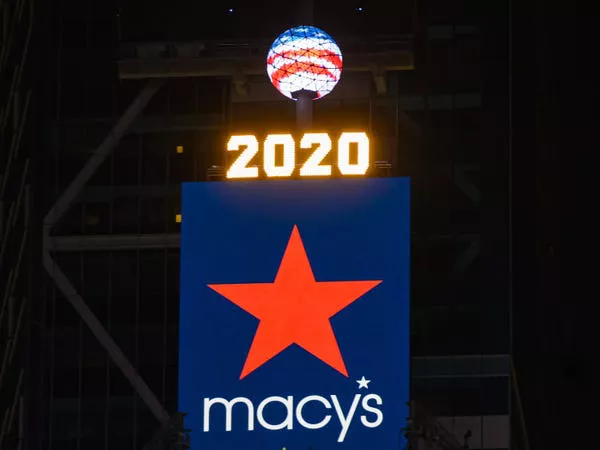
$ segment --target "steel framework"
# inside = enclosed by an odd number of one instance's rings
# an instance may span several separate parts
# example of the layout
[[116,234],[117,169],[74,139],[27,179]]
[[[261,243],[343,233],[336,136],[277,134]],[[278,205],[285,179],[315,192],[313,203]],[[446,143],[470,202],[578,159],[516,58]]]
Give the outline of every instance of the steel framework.
[[150,80],[116,123],[114,127],[59,199],[46,215],[43,224],[43,265],[58,287],[108,353],[114,362],[134,387],[139,395],[148,406],[150,410],[160,423],[165,426],[172,420],[164,407],[115,342],[62,271],[51,257],[49,239],[52,228],[61,217],[112,150],[124,134],[127,129],[162,85],[163,80]]

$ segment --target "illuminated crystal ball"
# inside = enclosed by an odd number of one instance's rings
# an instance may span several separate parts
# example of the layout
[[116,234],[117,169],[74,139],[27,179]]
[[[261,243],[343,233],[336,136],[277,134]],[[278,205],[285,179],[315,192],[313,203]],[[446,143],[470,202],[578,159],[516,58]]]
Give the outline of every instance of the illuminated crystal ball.
[[298,91],[305,90],[314,92],[315,98],[320,98],[331,92],[340,79],[342,70],[342,55],[339,47],[330,35],[318,28],[311,26],[298,26],[285,31],[275,39],[267,55],[267,73],[274,87],[281,93],[289,98],[294,99],[292,94]]

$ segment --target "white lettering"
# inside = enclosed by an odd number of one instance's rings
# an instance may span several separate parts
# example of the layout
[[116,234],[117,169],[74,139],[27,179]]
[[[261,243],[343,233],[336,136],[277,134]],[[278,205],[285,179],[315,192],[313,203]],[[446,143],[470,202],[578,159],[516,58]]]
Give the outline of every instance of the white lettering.
[[[257,419],[261,426],[269,430],[280,430],[287,427],[288,430],[293,429],[293,396],[289,396],[286,398],[278,396],[271,396],[261,401],[257,409]],[[264,408],[269,404],[274,402],[278,402],[286,406],[287,413],[285,419],[281,422],[277,424],[270,424],[264,419],[263,412]]]
[[249,399],[242,397],[237,397],[229,401],[223,398],[212,398],[214,399],[206,398],[204,400],[203,421],[203,431],[207,433],[210,429],[210,408],[215,404],[222,404],[225,408],[226,414],[225,427],[225,431],[232,431],[232,414],[233,406],[238,403],[242,403],[247,406],[248,416],[248,430],[250,431],[254,430],[254,407],[252,403]]
[[[234,407],[238,404],[246,405],[246,413],[238,408],[236,427],[240,426],[239,419],[247,415],[247,431],[253,431],[255,419],[263,429],[276,431],[284,429],[293,430],[294,426],[294,416],[300,426],[309,430],[314,430],[323,428],[331,422],[333,414],[324,414],[322,419],[316,422],[308,421],[304,416],[304,407],[311,402],[321,403],[326,410],[334,409],[341,427],[337,442],[342,443],[346,438],[359,405],[362,407],[363,413],[360,417],[361,424],[368,428],[377,428],[383,423],[384,415],[381,407],[383,401],[381,396],[373,393],[368,395],[355,394],[350,405],[344,410],[337,395],[330,395],[330,399],[319,395],[309,395],[303,398],[295,405],[293,396],[270,396],[261,401],[256,409],[256,419],[254,403],[250,399],[243,397],[237,397],[230,400],[221,397],[211,398],[204,398],[203,417],[203,432],[209,432],[211,423],[211,408],[215,405],[220,405],[224,407],[225,418],[224,429],[228,432],[232,431]],[[281,417],[280,422],[274,423],[269,422],[264,416],[265,408],[273,403],[281,403],[284,407],[285,415]],[[319,420],[317,415],[313,420]]]
[[362,394],[355,394],[354,398],[347,415],[345,417],[341,406],[339,403],[336,395],[331,395],[332,400],[339,420],[342,427],[340,434],[337,441],[339,442],[343,442],[348,431],[349,427],[357,408],[359,402]]
[[307,429],[318,429],[322,428],[329,423],[331,419],[331,415],[326,415],[320,422],[316,423],[312,423],[305,420],[302,414],[302,410],[306,404],[312,401],[317,401],[323,404],[327,410],[332,408],[331,403],[325,398],[321,396],[315,395],[309,395],[301,400],[296,407],[296,418],[300,425]]
[[375,400],[377,405],[382,405],[383,402],[381,397],[376,394],[369,394],[362,398],[362,407],[366,412],[375,414],[377,418],[374,422],[368,421],[366,415],[361,415],[361,422],[365,427],[374,428],[378,427],[383,421],[383,414],[381,409],[369,405],[369,400]]

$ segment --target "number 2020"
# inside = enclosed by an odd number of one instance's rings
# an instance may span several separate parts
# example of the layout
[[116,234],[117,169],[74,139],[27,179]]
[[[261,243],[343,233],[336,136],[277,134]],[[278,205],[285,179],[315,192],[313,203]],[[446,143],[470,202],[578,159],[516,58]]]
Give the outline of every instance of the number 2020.
[[[290,177],[296,168],[296,144],[291,134],[271,134],[266,137],[263,146],[263,167],[267,177]],[[343,132],[338,140],[337,151],[337,167],[342,175],[364,175],[369,168],[370,158],[369,139],[365,132]],[[301,177],[332,176],[332,166],[322,162],[332,150],[332,141],[327,133],[305,133],[301,139],[299,148],[309,150],[314,149],[300,168],[299,173]],[[230,138],[227,144],[227,151],[242,151],[234,161],[227,172],[227,178],[259,178],[259,168],[255,166],[247,166],[259,151],[259,144],[257,138],[252,135],[237,135]],[[276,164],[276,146],[281,146],[283,153],[282,164]],[[350,144],[356,144],[357,152],[357,157],[353,163],[350,157]]]

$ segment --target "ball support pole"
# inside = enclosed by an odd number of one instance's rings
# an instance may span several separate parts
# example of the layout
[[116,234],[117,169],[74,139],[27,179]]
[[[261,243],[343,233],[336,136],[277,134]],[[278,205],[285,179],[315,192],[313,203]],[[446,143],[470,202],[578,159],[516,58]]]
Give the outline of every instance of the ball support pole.
[[[292,93],[292,97],[296,99],[296,119],[298,131],[305,131],[312,127],[313,107],[313,100],[316,96],[316,92],[305,90],[304,89]],[[300,23],[308,24],[312,24],[314,12],[314,0],[297,0],[298,16]]]
[[313,101],[317,94],[316,92],[303,89],[292,93],[292,97],[296,99],[296,119],[298,131],[305,131],[311,128],[312,124],[313,110]]

